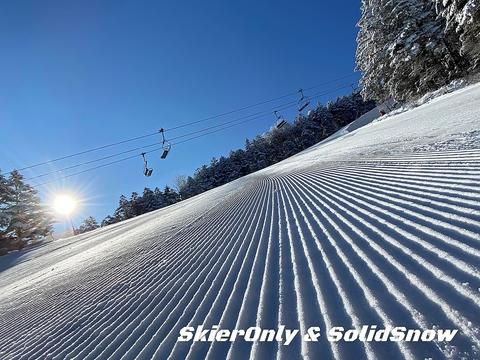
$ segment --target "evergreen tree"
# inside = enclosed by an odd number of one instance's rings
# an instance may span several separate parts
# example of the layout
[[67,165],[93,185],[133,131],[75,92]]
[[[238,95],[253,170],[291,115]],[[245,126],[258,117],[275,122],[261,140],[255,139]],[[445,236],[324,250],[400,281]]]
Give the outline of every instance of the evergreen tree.
[[155,195],[153,191],[149,188],[145,187],[142,195],[139,199],[140,206],[142,214],[145,213],[156,210],[157,208],[155,205]]
[[451,51],[454,55],[458,53],[466,57],[461,59],[457,54],[456,60],[459,65],[470,71],[478,70],[480,63],[480,2],[477,0],[433,0],[438,15],[446,21],[445,31],[446,41]]
[[0,181],[0,240],[3,244],[1,247],[13,249],[21,249],[28,241],[37,240],[52,233],[52,216],[42,205],[35,189],[24,182],[23,177],[18,171],[12,171],[8,180],[1,176]]
[[214,187],[214,183],[213,172],[211,168],[204,164],[201,168],[197,169],[194,175],[195,178],[200,189],[200,192],[203,192],[213,188]]
[[165,186],[165,190],[164,188],[163,194],[165,201],[165,206],[168,206],[177,203],[179,200],[180,202],[180,197],[178,193],[173,189],[168,186]]
[[155,200],[154,205],[155,209],[159,209],[165,207],[165,200],[163,192],[157,187],[154,190],[154,194]]
[[246,176],[249,172],[249,164],[248,164],[245,152],[242,148],[231,152],[229,157],[239,177]]
[[96,229],[100,227],[99,226],[95,218],[91,216],[90,216],[86,218],[75,232],[77,234],[82,234]]
[[174,182],[176,190],[176,191],[180,193],[180,189],[184,188],[186,185],[187,181],[187,177],[184,175],[179,175],[175,177]]
[[135,217],[144,213],[146,213],[145,212],[142,206],[142,200],[139,196],[137,192],[132,192],[129,202],[129,206],[131,211],[131,213],[130,217]]
[[192,176],[188,176],[185,183],[178,189],[181,199],[186,199],[201,193],[201,189],[196,179],[195,180]]
[[[338,106],[336,104],[343,100],[340,97],[335,103],[331,103],[326,107],[320,105],[315,110],[308,119],[310,122],[313,121],[319,124],[319,128],[315,127],[315,143],[329,136],[335,132],[340,127],[338,122],[345,122],[345,116],[343,112],[336,112],[335,114],[339,119],[337,119],[331,109],[332,108],[337,108]],[[351,118],[347,123],[349,123],[355,119]]]
[[179,177],[175,180],[177,191],[167,186],[162,191],[156,187],[153,192],[149,188],[144,189],[142,196],[134,192],[129,200],[122,195],[113,217],[109,216],[102,221],[103,226],[167,206],[196,195],[226,183],[280,161],[319,142],[334,133],[340,126],[344,126],[375,107],[375,103],[371,101],[365,101],[358,93],[342,97],[326,106],[319,105],[306,116],[300,115],[296,118],[293,124],[286,125],[280,129],[273,128],[268,132],[252,140],[246,139],[245,148],[229,152],[229,156],[223,156],[218,159],[213,158],[209,165],[204,165],[197,169],[193,176]]
[[117,219],[113,216],[108,215],[104,220],[103,219],[101,225],[102,227],[107,226],[116,223],[120,221],[121,220]]
[[461,74],[462,70],[445,41],[444,31],[445,27],[444,22],[437,18],[433,4],[428,0],[363,0],[362,5],[362,17],[358,25],[360,29],[358,36],[357,59],[357,67],[362,73],[362,94],[366,97],[372,97],[378,100],[383,101],[391,97],[397,100],[405,100],[413,98],[440,87]]
[[115,211],[113,217],[117,220],[116,222],[122,221],[133,217],[134,215],[131,205],[128,199],[122,194],[120,197],[119,201],[119,205]]
[[389,63],[387,49],[389,44],[385,33],[387,29],[382,16],[383,0],[362,0],[361,11],[362,15],[357,25],[360,28],[357,36],[357,42],[356,59],[357,69],[362,72],[362,76],[360,84],[362,89],[361,92],[364,98],[372,98],[382,102],[391,96],[385,85],[391,76],[392,70]]
[[245,149],[248,154],[250,172],[254,172],[261,169],[265,168],[269,165],[268,158],[268,147],[265,138],[260,136],[256,136],[252,141],[247,143],[248,147]]
[[9,248],[10,242],[13,238],[12,234],[8,235],[6,232],[9,225],[10,221],[9,215],[6,213],[13,201],[13,195],[12,190],[9,185],[8,181],[1,172],[0,175],[0,256],[7,252]]
[[405,0],[401,1],[395,0],[389,0],[386,5],[389,11],[390,27],[401,29],[388,47],[390,64],[393,69],[392,77],[388,80],[388,86],[394,99],[403,100],[413,98],[440,87],[459,75],[461,71],[456,64],[444,41],[444,25],[442,21],[437,20],[435,11],[431,1]]

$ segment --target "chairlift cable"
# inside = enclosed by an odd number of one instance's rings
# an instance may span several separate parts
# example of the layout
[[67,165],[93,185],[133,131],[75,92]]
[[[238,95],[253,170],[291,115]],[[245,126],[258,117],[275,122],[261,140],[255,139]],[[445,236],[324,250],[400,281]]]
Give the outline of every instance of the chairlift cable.
[[[202,119],[190,122],[185,123],[180,125],[165,129],[165,131],[171,131],[196,124],[202,122],[214,119],[220,117],[233,114],[234,113],[242,111],[255,107],[276,101],[284,98],[291,97],[298,94],[298,91],[296,91],[271,99],[260,102],[243,107],[223,113]],[[353,72],[347,75],[310,87],[302,90],[306,91],[312,90],[350,77],[357,73]]]
[[[167,140],[171,141],[175,140],[199,133],[205,131],[224,126],[224,125],[232,123],[237,123],[237,121],[245,119],[252,118],[256,119],[260,116],[266,115],[279,110],[284,110],[297,105],[298,101],[295,100],[290,102],[282,104],[270,110],[262,111],[252,114],[244,116],[215,125],[195,131],[185,134],[170,138]],[[317,98],[348,87],[351,85],[349,83],[348,85],[344,85],[327,91],[318,92],[313,94],[308,98]],[[249,121],[243,121],[238,124],[244,123]]]
[[[237,122],[232,124],[231,121],[216,126],[203,129],[174,138],[164,140],[169,143],[170,148],[199,138],[232,128],[236,126],[240,125],[271,115],[272,111],[265,111],[254,117],[238,122],[238,120],[243,118],[236,119]],[[152,147],[160,144],[158,143],[151,144],[121,152],[97,159],[74,165],[61,169],[29,178],[25,180],[29,180],[35,179],[53,174],[62,172],[70,169],[79,167],[96,162],[111,158],[124,154],[144,149],[148,147]],[[41,186],[60,180],[67,178],[114,164],[136,158],[142,153],[138,154],[86,169],[78,172],[66,175],[51,181],[33,185],[34,187]],[[327,92],[320,92],[311,97],[311,99],[317,98],[351,86],[349,84],[334,89]],[[297,105],[297,101],[293,101],[282,105],[276,108],[277,111],[282,111]],[[145,154],[151,153],[156,151],[165,150],[165,146],[163,145],[148,151],[144,151]],[[178,139],[186,136],[193,136],[184,140],[176,142],[169,142],[174,139]],[[218,129],[206,132],[205,131],[218,127]]]
[[[29,169],[46,165],[63,160],[101,150],[111,147],[158,135],[158,131],[149,133],[115,142],[92,148],[60,157],[16,169],[15,170],[20,171],[28,170]],[[281,96],[239,108],[223,113],[198,120],[186,123],[163,130],[166,131],[172,131],[199,123],[225,116],[238,112],[262,105],[286,98],[297,94],[295,91]],[[323,82],[308,88],[304,88],[305,91],[312,90],[356,75],[356,71],[351,73],[325,82]],[[14,170],[11,170],[5,174],[11,174]]]

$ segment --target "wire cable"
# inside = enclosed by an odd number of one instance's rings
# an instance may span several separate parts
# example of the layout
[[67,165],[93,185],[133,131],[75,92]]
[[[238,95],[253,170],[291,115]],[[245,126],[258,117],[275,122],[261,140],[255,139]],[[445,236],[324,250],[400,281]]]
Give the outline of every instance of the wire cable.
[[[234,124],[231,121],[214,126],[206,128],[174,138],[168,140],[169,142],[175,139],[191,136],[191,137],[181,141],[170,143],[172,147],[209,135],[232,128],[263,117],[271,115],[271,110],[267,111],[236,119]],[[92,160],[79,164],[74,165],[47,173],[28,178],[25,180],[32,180],[68,170],[115,157],[121,155],[132,152],[159,145],[159,143],[155,143],[139,147],[121,152],[97,159]],[[82,170],[78,172],[66,175],[54,180],[32,185],[35,187],[41,186],[60,180],[108,166],[135,158],[136,158],[141,154],[137,154],[128,157]],[[351,86],[348,84],[331,90],[326,92],[321,92],[311,95],[310,98],[314,99]],[[297,105],[297,101],[287,103],[275,108],[279,111],[285,110],[293,106]],[[163,145],[143,153],[147,154],[164,149]],[[207,131],[217,127],[219,128],[212,131]],[[243,119],[243,121],[238,121]]]
[[[112,147],[157,135],[158,135],[159,131],[157,131],[111,143],[104,145],[92,148],[75,153],[59,157],[49,160],[20,168],[15,170],[21,171],[22,171],[46,165],[63,160]],[[203,122],[229,115],[255,107],[263,105],[299,94],[297,92],[293,92],[278,97],[256,103],[219,114],[198,120],[185,123],[163,130],[166,131],[171,131],[186,127]],[[352,77],[358,73],[353,72],[337,78],[303,89],[305,91],[316,89],[323,86],[331,84],[344,79]],[[14,170],[11,170],[5,174],[11,174]]]
[[[185,134],[180,135],[172,138],[169,138],[168,141],[172,141],[192,135],[194,135],[199,132],[207,131],[227,124],[234,123],[240,120],[246,119],[263,115],[270,114],[275,110],[281,111],[298,104],[297,100],[282,104],[270,110],[258,112],[256,113],[231,120],[196,131]],[[350,87],[350,84],[344,85],[328,91],[318,92],[308,96],[313,99],[320,97],[345,88]],[[286,108],[282,108],[286,106]]]
[[[145,138],[158,134],[158,130],[157,132],[148,134],[116,142],[83,151],[68,155],[60,157],[50,160],[32,165],[17,169],[17,171],[21,171],[41,166],[49,164],[77,156],[104,149],[107,148],[126,143]],[[11,174],[14,170],[11,171],[6,174]]]
[[[165,129],[165,131],[170,131],[182,128],[196,124],[202,122],[214,119],[220,117],[232,114],[233,113],[243,111],[255,107],[269,103],[289,97],[298,95],[298,91],[283,95],[279,97],[267,100],[250,105],[220,114],[194,121],[189,122],[173,127]],[[313,90],[322,86],[328,85],[337,81],[343,80],[347,78],[351,77],[356,74],[355,72],[348,75],[343,76],[311,87],[302,89],[305,91]]]
[[124,151],[103,157],[95,159],[63,168],[42,174],[27,178],[25,181],[33,180],[57,173],[59,173],[86,165],[104,160],[110,159],[118,156],[151,147],[159,145],[158,141],[157,143],[154,143],[135,148]]

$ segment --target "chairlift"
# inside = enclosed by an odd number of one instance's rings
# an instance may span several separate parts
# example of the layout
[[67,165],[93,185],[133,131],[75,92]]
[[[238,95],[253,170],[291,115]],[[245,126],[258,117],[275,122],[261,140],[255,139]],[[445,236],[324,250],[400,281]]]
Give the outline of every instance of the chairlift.
[[141,155],[143,159],[144,163],[144,174],[146,177],[150,177],[151,176],[153,172],[153,168],[148,168],[148,164],[145,156],[146,154],[144,151]]
[[166,144],[168,145],[164,145],[163,150],[163,152],[161,156],[161,159],[165,159],[168,155],[171,149],[171,144]]
[[274,111],[274,113],[277,119],[276,126],[277,129],[279,129],[285,125],[287,124],[287,122],[282,116],[278,114],[278,111]]
[[300,98],[298,102],[298,112],[302,112],[306,107],[310,105],[310,101],[309,98],[304,95],[303,90],[304,89],[299,89]]
[[168,155],[171,149],[171,145],[165,138],[164,133],[164,129],[162,128],[158,131],[162,134],[162,138],[163,152],[160,158],[163,159],[165,159]]

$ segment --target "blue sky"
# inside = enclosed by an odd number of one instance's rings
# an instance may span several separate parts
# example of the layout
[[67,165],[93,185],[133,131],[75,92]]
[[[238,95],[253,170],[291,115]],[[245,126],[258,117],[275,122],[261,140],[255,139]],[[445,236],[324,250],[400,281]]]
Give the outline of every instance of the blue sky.
[[[0,113],[1,138],[0,167],[4,172],[113,142],[153,132],[162,127],[167,128],[282,95],[351,73],[354,68],[356,24],[360,14],[358,2],[290,1],[111,1],[46,1],[2,1],[0,8]],[[100,220],[115,209],[119,195],[172,183],[176,175],[193,173],[196,168],[243,145],[245,140],[266,131],[274,121],[273,115],[175,147],[167,160],[160,162],[158,153],[148,156],[155,173],[151,178],[143,178],[141,157],[77,176],[57,181],[38,189],[45,203],[57,192],[74,192],[84,200],[74,219],[75,224],[88,215],[93,215]],[[29,177],[151,143],[160,139],[153,137],[25,171],[24,176]],[[263,110],[270,110],[275,104],[265,106],[172,132],[171,137]],[[317,99],[323,103],[350,90],[344,89]],[[350,80],[340,81],[320,89],[329,90],[359,78],[355,76]],[[41,181],[56,180],[46,176]]]

